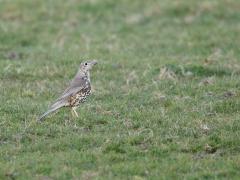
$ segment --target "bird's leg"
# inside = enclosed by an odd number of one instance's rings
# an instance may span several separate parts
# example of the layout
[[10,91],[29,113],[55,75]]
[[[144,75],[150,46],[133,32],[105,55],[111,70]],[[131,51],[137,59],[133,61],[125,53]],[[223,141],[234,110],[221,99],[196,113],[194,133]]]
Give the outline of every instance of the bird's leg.
[[75,114],[72,107],[71,109],[71,113],[74,118],[75,116]]
[[76,111],[76,107],[72,107],[72,113],[74,113],[76,117],[78,117],[78,113]]

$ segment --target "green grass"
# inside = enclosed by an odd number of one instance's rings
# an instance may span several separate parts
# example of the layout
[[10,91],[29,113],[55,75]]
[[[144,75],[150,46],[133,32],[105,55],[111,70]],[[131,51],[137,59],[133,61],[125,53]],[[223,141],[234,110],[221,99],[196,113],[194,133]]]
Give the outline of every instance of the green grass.
[[[238,179],[240,175],[240,89],[240,48],[240,3],[236,0],[205,0],[201,1],[189,0],[180,1],[176,0],[139,0],[135,1],[125,0],[116,1],[112,0],[75,0],[63,1],[1,0],[0,5],[0,144],[0,179],[143,179]],[[77,71],[79,64],[86,59],[98,59],[99,63],[92,72],[93,94],[83,106],[77,110],[81,116],[75,120],[68,109],[63,109],[47,118],[43,124],[35,123],[36,118],[55,100]]]

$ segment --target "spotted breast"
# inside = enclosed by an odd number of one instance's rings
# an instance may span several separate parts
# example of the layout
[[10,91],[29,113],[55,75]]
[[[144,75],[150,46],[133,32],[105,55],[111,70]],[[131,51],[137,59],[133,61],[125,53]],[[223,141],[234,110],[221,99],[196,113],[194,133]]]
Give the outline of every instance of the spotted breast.
[[69,100],[69,104],[71,107],[75,107],[80,105],[78,104],[85,102],[87,97],[91,94],[91,86],[89,81],[87,80],[84,87],[78,92],[75,94],[71,96],[70,96]]

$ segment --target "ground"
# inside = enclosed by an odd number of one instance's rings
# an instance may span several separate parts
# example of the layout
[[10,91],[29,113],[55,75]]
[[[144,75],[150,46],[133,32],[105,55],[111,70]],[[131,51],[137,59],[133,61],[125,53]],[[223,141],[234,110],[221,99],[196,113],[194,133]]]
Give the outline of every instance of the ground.
[[[240,4],[238,0],[205,0],[201,1],[191,0],[140,0],[136,1],[124,0],[73,0],[43,1],[21,0],[1,0],[0,5],[0,157],[0,179],[178,179],[238,179],[240,175],[240,115],[240,77]],[[77,110],[80,114],[79,118],[73,118],[69,109],[63,109],[50,116],[42,124],[35,121],[62,92],[76,72],[80,63],[87,59],[98,59],[99,63],[92,71],[91,76],[93,93],[86,103]]]

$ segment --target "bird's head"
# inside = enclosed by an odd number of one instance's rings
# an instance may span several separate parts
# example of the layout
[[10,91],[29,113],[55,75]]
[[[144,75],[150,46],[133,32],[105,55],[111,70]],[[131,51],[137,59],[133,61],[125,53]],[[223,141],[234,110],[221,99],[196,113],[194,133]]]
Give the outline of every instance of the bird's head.
[[80,70],[85,73],[86,73],[90,70],[91,70],[93,66],[97,64],[97,61],[95,60],[90,61],[82,62],[80,65]]

